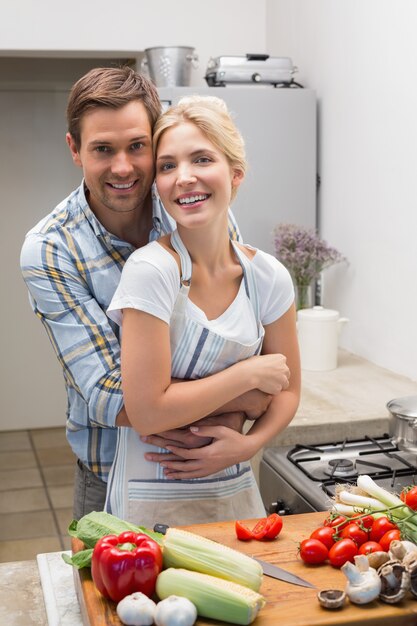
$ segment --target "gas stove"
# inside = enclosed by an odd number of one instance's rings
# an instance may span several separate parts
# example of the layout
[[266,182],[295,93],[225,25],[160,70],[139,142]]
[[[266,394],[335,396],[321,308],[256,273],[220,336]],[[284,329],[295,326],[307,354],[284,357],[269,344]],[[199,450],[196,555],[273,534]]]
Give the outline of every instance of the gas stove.
[[313,446],[303,445],[265,449],[260,465],[260,489],[264,504],[268,512],[278,512],[282,514],[289,514],[328,510],[331,506],[331,498],[334,494],[336,485],[346,483],[356,484],[357,475],[367,474],[382,487],[398,494],[404,486],[417,483],[417,455],[405,449],[399,449],[394,438],[386,436],[374,438],[368,436],[359,440],[345,440],[341,442],[321,444]]

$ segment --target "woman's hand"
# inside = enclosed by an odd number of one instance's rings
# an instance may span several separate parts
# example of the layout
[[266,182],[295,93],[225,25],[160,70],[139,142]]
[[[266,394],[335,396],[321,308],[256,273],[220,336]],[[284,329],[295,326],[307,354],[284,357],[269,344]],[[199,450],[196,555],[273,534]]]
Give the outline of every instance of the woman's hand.
[[289,385],[290,371],[286,363],[286,357],[282,354],[267,354],[259,356],[254,356],[238,364],[239,366],[249,368],[250,375],[254,377],[255,382],[254,387],[268,394],[277,395],[283,390],[287,389]]
[[192,426],[191,430],[195,435],[205,438],[210,437],[213,441],[208,445],[193,449],[187,449],[170,445],[166,448],[175,456],[172,460],[163,460],[160,465],[165,468],[165,477],[169,479],[181,479],[200,478],[215,473],[242,461],[250,459],[254,452],[251,448],[249,437],[240,433],[233,429],[223,426]]

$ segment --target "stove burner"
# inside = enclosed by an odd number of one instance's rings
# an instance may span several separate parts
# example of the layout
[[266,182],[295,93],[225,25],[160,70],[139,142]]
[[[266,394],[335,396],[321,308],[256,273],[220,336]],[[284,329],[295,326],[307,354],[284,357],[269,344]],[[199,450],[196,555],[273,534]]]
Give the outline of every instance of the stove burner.
[[342,477],[351,476],[356,474],[355,466],[354,462],[350,459],[344,458],[339,459],[330,459],[328,462],[328,467],[325,469],[325,473],[330,476],[338,477]]

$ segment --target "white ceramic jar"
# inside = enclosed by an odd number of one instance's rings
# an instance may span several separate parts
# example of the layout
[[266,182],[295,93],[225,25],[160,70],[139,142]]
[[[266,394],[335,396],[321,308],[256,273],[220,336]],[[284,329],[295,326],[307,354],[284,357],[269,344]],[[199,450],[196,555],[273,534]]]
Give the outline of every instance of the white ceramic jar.
[[338,310],[326,309],[320,306],[314,306],[313,308],[307,309],[300,309],[297,314],[297,325],[302,369],[313,371],[323,371],[332,370],[337,367],[337,362],[338,340],[341,327],[350,320],[340,317]]

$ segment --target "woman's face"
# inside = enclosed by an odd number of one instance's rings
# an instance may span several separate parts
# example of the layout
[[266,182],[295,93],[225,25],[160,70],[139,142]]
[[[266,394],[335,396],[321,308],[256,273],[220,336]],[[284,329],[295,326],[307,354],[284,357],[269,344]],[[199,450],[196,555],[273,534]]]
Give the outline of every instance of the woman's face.
[[227,213],[230,204],[232,188],[238,186],[243,178],[243,172],[233,171],[226,157],[204,134],[197,126],[190,122],[183,122],[164,132],[159,142],[156,161],[156,182],[159,194],[165,208],[178,224],[190,228],[200,227]]

